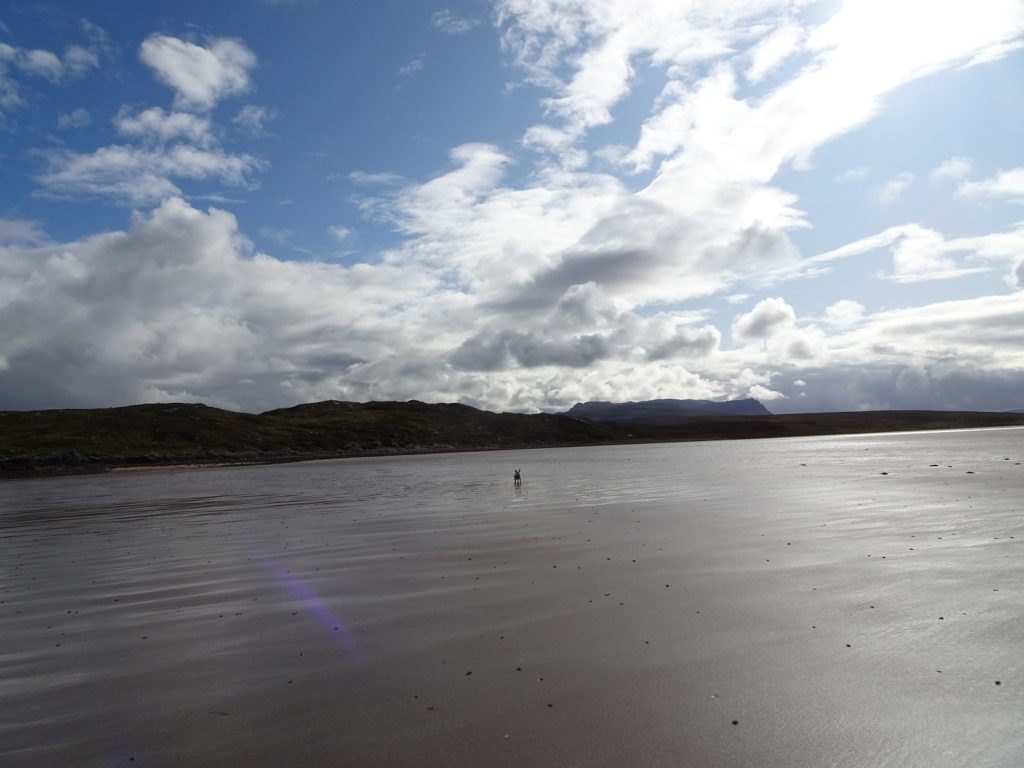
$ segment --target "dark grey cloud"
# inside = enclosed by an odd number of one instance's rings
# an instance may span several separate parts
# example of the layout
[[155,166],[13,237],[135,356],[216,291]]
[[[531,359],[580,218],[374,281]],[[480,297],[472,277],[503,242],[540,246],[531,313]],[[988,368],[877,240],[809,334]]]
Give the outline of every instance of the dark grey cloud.
[[817,349],[810,339],[799,337],[791,341],[787,348],[787,357],[791,359],[804,360],[813,358],[817,354]]
[[517,366],[529,368],[549,365],[577,368],[585,367],[609,356],[608,342],[599,334],[589,334],[560,339],[548,339],[537,333],[512,330],[502,330],[495,332],[484,331],[469,338],[451,355],[450,362],[456,369],[476,371],[495,371]]
[[703,357],[720,347],[721,333],[714,327],[707,326],[699,329],[682,328],[678,330],[674,336],[647,349],[645,359],[649,361],[658,361],[678,357]]
[[732,330],[733,337],[739,341],[745,341],[766,340],[781,328],[791,325],[795,322],[795,311],[781,298],[769,298],[761,301],[748,313],[738,316],[733,323]]
[[570,286],[560,298],[554,312],[553,321],[558,327],[571,329],[590,328],[604,323],[613,322],[618,314],[614,304],[604,292],[593,282]]
[[522,313],[530,314],[551,309],[570,288],[577,285],[591,283],[603,289],[620,289],[633,285],[643,285],[649,278],[649,271],[660,263],[655,255],[647,251],[626,249],[614,251],[574,252],[567,253],[555,266],[539,273],[523,286],[515,288],[508,297],[484,306],[498,312]]

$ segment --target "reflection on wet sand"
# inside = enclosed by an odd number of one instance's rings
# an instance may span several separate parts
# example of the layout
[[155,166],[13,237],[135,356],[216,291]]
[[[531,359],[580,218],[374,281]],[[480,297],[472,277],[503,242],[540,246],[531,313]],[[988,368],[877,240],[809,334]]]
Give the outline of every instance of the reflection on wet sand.
[[[1024,430],[979,431],[403,457],[260,467],[133,473],[0,484],[0,712],[0,765],[419,765],[1018,766],[1024,755],[1022,664],[1024,592]],[[523,467],[523,487],[509,482],[512,467]]]

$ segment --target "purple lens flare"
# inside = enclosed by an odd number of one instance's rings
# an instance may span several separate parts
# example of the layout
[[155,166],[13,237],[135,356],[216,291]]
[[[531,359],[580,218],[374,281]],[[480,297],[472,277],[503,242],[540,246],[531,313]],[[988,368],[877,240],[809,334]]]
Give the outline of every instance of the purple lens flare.
[[256,555],[266,568],[274,575],[276,579],[316,617],[318,621],[336,635],[344,651],[360,659],[361,657],[358,644],[352,634],[315,591],[303,580],[292,573],[280,562],[266,552],[257,551]]

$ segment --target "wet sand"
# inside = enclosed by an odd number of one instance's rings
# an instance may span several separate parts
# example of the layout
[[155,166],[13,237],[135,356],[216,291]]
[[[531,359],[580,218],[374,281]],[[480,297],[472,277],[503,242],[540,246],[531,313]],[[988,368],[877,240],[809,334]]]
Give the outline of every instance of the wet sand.
[[[297,765],[408,766],[1020,766],[1024,760],[1024,430],[1011,429],[421,456],[13,482],[0,487],[0,765],[260,766]],[[512,488],[512,468],[523,467],[523,489]]]

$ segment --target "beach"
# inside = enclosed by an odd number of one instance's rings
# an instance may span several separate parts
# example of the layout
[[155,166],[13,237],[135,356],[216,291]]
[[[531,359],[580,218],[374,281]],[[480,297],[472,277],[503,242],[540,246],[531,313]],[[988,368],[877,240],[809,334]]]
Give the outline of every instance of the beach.
[[[1,763],[7,765],[258,766],[297,765],[410,766],[1020,766],[1024,755],[1024,428],[411,456],[17,481],[0,484]],[[522,468],[522,488],[512,486],[513,468]]]

